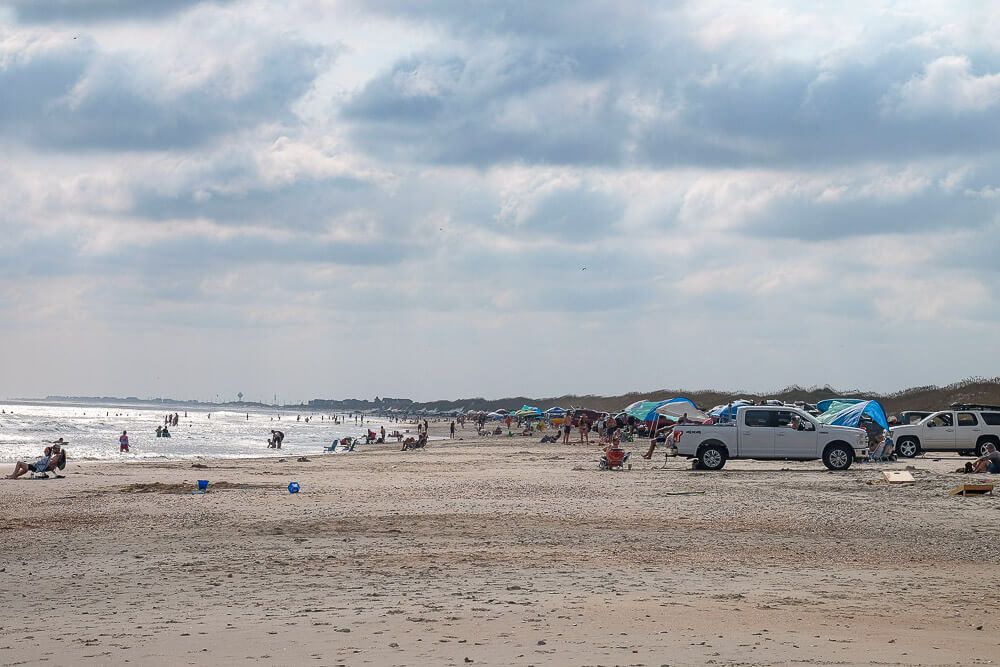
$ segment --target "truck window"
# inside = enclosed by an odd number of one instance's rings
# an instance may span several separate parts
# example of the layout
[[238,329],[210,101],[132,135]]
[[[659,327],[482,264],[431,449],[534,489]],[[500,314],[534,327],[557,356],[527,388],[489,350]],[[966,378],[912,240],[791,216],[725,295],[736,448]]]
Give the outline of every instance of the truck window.
[[776,414],[776,422],[775,426],[780,428],[789,426],[793,413],[789,411],[778,411]]
[[947,427],[953,425],[952,413],[947,412],[938,414],[928,421],[927,426],[932,427]]
[[968,412],[959,412],[958,415],[958,426],[974,426],[978,425],[978,421],[974,413]]
[[745,424],[749,427],[771,427],[771,412],[763,410],[747,410],[745,414]]
[[994,412],[982,412],[981,415],[983,420],[987,425],[996,426],[1000,425],[1000,413]]

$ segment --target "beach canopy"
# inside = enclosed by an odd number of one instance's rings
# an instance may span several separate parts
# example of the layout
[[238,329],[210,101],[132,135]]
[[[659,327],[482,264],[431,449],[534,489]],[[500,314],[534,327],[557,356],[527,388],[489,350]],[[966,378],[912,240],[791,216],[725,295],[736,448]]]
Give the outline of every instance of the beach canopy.
[[682,409],[682,413],[687,412],[698,411],[693,401],[684,397],[675,397],[670,399],[658,401],[638,401],[626,407],[623,412],[644,422],[657,420],[658,416],[666,413],[659,413],[658,409],[664,406],[676,404]]
[[739,399],[726,404],[719,405],[709,410],[708,414],[709,416],[725,420],[733,419],[739,407],[752,404],[749,400]]
[[677,422],[686,414],[689,421],[696,422],[706,422],[711,416],[685,401],[677,401],[675,402],[667,403],[656,408],[656,413]]
[[513,413],[513,417],[524,418],[540,418],[543,414],[540,408],[526,405],[523,405],[520,409]]
[[854,402],[833,402],[827,411],[818,416],[816,420],[826,424],[843,426],[858,427],[863,416],[867,415],[884,429],[889,430],[888,421],[884,409],[877,400]]
[[563,408],[556,406],[558,407],[553,407],[546,410],[545,413],[546,415],[559,417],[565,415],[567,411]]
[[851,405],[863,402],[865,402],[864,399],[846,398],[832,398],[830,399],[825,399],[817,402],[816,405],[817,409],[822,413],[827,412],[834,403],[840,403],[846,405]]
[[494,411],[487,414],[486,416],[491,419],[502,419],[507,416],[505,412]]

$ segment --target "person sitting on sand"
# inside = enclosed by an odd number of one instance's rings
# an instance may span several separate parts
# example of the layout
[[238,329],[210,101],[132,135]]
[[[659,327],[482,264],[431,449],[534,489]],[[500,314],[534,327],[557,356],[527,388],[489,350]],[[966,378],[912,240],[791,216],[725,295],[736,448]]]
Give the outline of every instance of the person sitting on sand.
[[427,435],[425,430],[415,442],[412,438],[407,438],[403,445],[402,451],[406,451],[408,449],[416,449],[425,447],[427,442]]
[[991,443],[987,443],[984,447],[984,455],[972,463],[972,473],[981,473],[1000,474],[1000,452],[998,452],[996,446]]
[[23,461],[16,462],[14,472],[6,477],[8,479],[15,479],[29,472],[36,473],[43,473],[48,470],[51,462],[52,447],[46,446],[43,451],[43,456],[39,457],[34,463],[28,464]]
[[66,465],[67,453],[65,449],[62,445],[67,444],[61,437],[58,440],[53,442],[51,450],[51,457],[46,471],[42,471],[39,476],[44,479],[48,478],[47,472],[52,472],[56,478],[61,478],[59,471],[65,469]]

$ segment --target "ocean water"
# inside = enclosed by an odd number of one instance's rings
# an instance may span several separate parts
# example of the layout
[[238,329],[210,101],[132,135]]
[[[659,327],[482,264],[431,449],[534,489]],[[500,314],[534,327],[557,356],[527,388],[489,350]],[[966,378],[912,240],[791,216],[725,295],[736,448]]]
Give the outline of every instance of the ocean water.
[[[318,454],[334,440],[347,436],[358,437],[366,433],[370,420],[366,417],[365,426],[355,425],[353,418],[337,424],[325,414],[322,421],[320,413],[288,413],[282,410],[254,410],[241,412],[192,409],[170,409],[180,415],[179,425],[170,428],[171,438],[156,438],[155,427],[163,424],[167,409],[147,406],[44,404],[0,404],[0,461],[33,460],[39,456],[47,442],[61,437],[68,442],[67,449],[70,460],[235,458],[255,456],[296,456]],[[388,434],[397,429],[415,431],[415,425],[390,423],[372,420],[371,428],[376,431],[384,424]],[[285,439],[281,450],[267,449],[271,429],[284,431]],[[130,441],[130,454],[119,454],[118,436],[127,429]],[[295,421],[299,414],[303,421]]]

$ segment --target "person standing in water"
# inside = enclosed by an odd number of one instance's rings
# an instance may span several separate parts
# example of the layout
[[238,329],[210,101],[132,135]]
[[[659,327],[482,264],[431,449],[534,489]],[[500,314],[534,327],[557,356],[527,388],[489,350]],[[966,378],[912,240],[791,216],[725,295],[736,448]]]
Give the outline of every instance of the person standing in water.
[[119,438],[120,453],[129,453],[129,439],[127,435],[127,431],[124,430]]
[[271,430],[272,438],[275,448],[280,449],[285,435],[282,431]]

